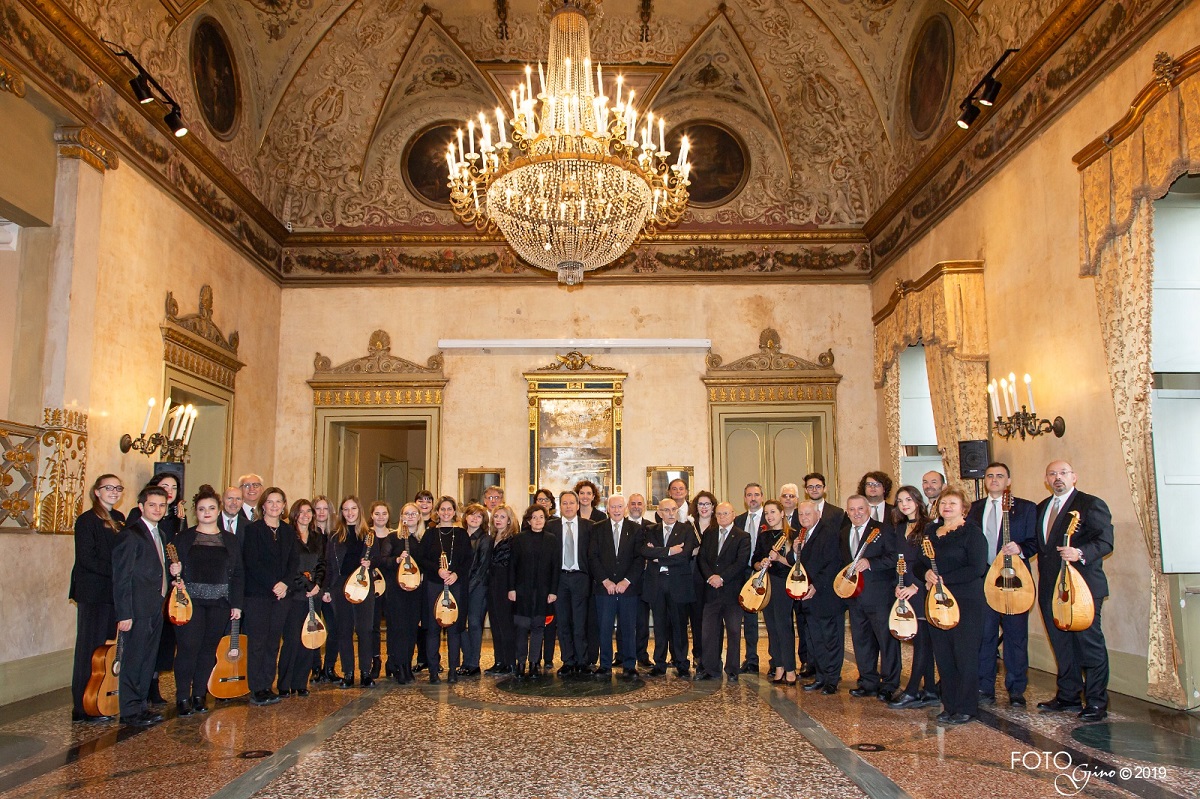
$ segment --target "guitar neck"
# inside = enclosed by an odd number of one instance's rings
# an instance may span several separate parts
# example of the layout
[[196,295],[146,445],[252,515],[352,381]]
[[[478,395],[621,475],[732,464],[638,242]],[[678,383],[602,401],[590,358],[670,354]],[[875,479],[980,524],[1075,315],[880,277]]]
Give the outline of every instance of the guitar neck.
[[240,619],[233,619],[231,623],[230,646],[233,649],[239,649],[240,627]]

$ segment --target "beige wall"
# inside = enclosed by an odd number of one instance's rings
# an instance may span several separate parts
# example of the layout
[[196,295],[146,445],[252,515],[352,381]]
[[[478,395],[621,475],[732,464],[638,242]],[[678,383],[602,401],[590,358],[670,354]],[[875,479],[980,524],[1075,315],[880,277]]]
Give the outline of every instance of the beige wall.
[[[427,288],[285,289],[280,355],[278,437],[275,459],[281,484],[308,491],[312,480],[312,402],[304,381],[312,375],[314,353],[320,351],[336,364],[365,354],[370,332],[381,327],[392,336],[392,353],[423,364],[442,338],[708,338],[726,362],[758,352],[758,335],[765,326],[779,330],[785,351],[811,359],[831,347],[843,379],[839,387],[838,436],[843,497],[861,473],[875,467],[880,447],[870,372],[871,338],[867,286],[610,286],[593,284],[571,291],[547,284],[506,288]],[[430,489],[455,494],[459,467],[501,467],[506,469],[508,499],[515,505],[523,503],[528,477],[527,384],[521,374],[554,361],[553,350],[447,351],[440,482]],[[695,465],[698,486],[710,485],[708,413],[702,376],[706,352],[621,351],[594,354],[596,363],[630,373],[625,386],[623,485],[626,492],[645,491],[645,466],[669,464]]]
[[[1113,512],[1117,551],[1104,562],[1113,595],[1103,608],[1105,637],[1114,658],[1113,687],[1125,693],[1144,694],[1148,627],[1148,554],[1133,513],[1116,428],[1092,280],[1080,277],[1080,178],[1071,157],[1120,118],[1140,89],[1153,78],[1152,61],[1159,50],[1178,55],[1200,42],[1200,5],[1187,7],[1095,87],[877,279],[872,288],[873,308],[883,307],[897,279],[918,277],[942,260],[983,259],[993,374],[1031,373],[1040,417],[1064,416],[1066,437],[993,442],[993,455],[1013,467],[1015,493],[1039,501],[1047,495],[1042,476],[1048,462],[1056,458],[1070,459],[1079,477],[1079,489],[1104,497]],[[1031,621],[1035,663],[1043,668],[1052,664],[1041,620]]]

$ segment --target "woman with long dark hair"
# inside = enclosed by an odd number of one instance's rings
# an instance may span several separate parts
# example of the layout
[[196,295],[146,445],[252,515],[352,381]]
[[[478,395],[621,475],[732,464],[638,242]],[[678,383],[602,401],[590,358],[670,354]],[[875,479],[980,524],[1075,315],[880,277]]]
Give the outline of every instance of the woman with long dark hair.
[[494,663],[486,672],[492,675],[504,675],[513,673],[516,659],[516,631],[513,618],[513,606],[508,594],[513,589],[509,569],[514,539],[519,529],[518,520],[512,506],[504,505],[495,510],[492,515],[491,577],[489,587],[489,614],[492,635]]
[[441,629],[433,617],[433,606],[441,599],[444,587],[448,587],[459,609],[457,620],[446,628],[448,649],[448,682],[457,683],[462,630],[465,622],[467,586],[473,560],[473,551],[465,529],[458,525],[457,504],[453,497],[443,496],[437,501],[436,510],[438,525],[427,530],[419,545],[417,561],[426,579],[425,604],[430,609],[427,619],[426,644],[430,684],[440,683],[440,651]]
[[362,670],[360,675],[362,687],[370,687],[373,683],[369,670],[372,653],[372,628],[375,598],[373,591],[369,591],[363,602],[356,604],[345,598],[344,587],[347,580],[361,565],[369,569],[378,562],[378,548],[367,551],[366,540],[368,522],[364,520],[360,500],[351,494],[342,500],[335,529],[327,544],[327,578],[324,592],[332,598],[338,620],[338,646],[343,672],[339,688],[350,688],[354,686],[355,638],[357,634],[358,664]]
[[[763,503],[763,517],[766,528],[759,535],[753,562],[757,570],[768,564],[767,574],[771,584],[771,599],[763,610],[768,633],[770,661],[775,669],[771,681],[777,684],[796,685],[796,661],[795,630],[793,624],[793,600],[785,591],[786,577],[790,570],[787,554],[792,542],[792,536],[782,504],[772,498]],[[782,537],[788,540],[782,554],[774,549]]]
[[600,499],[600,489],[593,481],[584,479],[577,482],[574,489],[580,505],[579,517],[595,522],[603,522],[607,520],[607,515],[595,505]]
[[695,599],[689,606],[689,619],[691,630],[691,640],[692,660],[697,675],[705,672],[701,655],[703,651],[702,641],[703,614],[707,585],[698,565],[698,554],[705,535],[709,532],[719,530],[715,517],[715,509],[718,503],[714,495],[708,491],[700,490],[691,501],[691,522],[695,528],[697,537],[697,546],[692,555],[693,582]]
[[[434,498],[430,490],[422,489],[415,494],[413,502],[418,508],[420,516],[419,529],[415,536],[418,543],[422,540],[427,530],[437,526],[437,521],[433,516]],[[431,609],[423,608],[418,624],[418,630],[416,648],[416,664],[413,671],[420,672],[427,668],[427,661],[426,646],[430,624],[432,623]]]
[[221,499],[210,485],[202,485],[192,501],[198,524],[178,534],[175,543],[181,563],[170,565],[172,577],[182,578],[192,599],[193,616],[188,623],[179,627],[177,634],[177,650],[174,664],[177,712],[180,717],[208,711],[205,702],[208,681],[216,662],[216,650],[230,620],[240,618],[244,597],[244,577],[241,547],[236,535],[222,530],[219,523]]
[[415,553],[418,543],[417,533],[421,530],[420,512],[415,503],[406,503],[400,511],[400,524],[394,535],[387,538],[387,547],[380,553],[388,568],[384,569],[385,574],[390,575],[387,589],[383,597],[387,628],[387,671],[400,685],[413,682],[413,658],[425,590],[421,584],[411,591],[398,584],[397,575],[406,550],[415,563]]
[[516,646],[516,674],[519,680],[525,677],[536,678],[542,675],[539,663],[546,616],[555,601],[562,564],[562,549],[559,537],[544,531],[547,519],[544,508],[535,504],[527,509],[522,520],[523,533],[514,540],[509,568],[510,589],[507,597],[513,604],[513,616],[517,633]]
[[325,538],[315,527],[313,507],[307,499],[299,499],[293,503],[288,513],[295,535],[294,543],[295,561],[290,578],[288,606],[283,633],[283,643],[279,661],[278,689],[281,696],[309,696],[308,682],[313,666],[320,654],[304,646],[301,638],[309,610],[309,600],[315,598],[320,591],[325,579]]
[[286,495],[280,487],[272,486],[262,491],[257,508],[257,519],[247,526],[242,544],[245,573],[245,627],[248,654],[247,674],[252,704],[261,705],[277,703],[280,698],[272,689],[276,681],[280,645],[290,603],[286,601],[296,562],[295,529],[283,518],[287,507]]
[[115,507],[120,501],[124,488],[119,477],[107,472],[97,478],[90,489],[91,507],[77,518],[74,525],[75,562],[71,574],[69,598],[77,604],[77,626],[72,683],[73,704],[72,721],[104,720],[108,717],[90,717],[83,708],[83,696],[91,674],[91,659],[95,650],[117,636],[112,575],[112,551],[116,536],[126,524],[125,516]]
[[[313,681],[317,683],[326,682],[336,682],[342,680],[336,670],[338,651],[338,633],[337,618],[331,596],[323,591],[317,608],[325,623],[327,635],[324,657],[315,659],[313,671]],[[320,536],[326,547],[333,531],[333,517],[331,503],[325,495],[317,495],[312,499],[313,528]]]
[[372,657],[370,669],[371,680],[377,680],[382,672],[382,626],[388,599],[389,588],[394,584],[396,576],[395,560],[388,557],[396,540],[390,527],[391,513],[389,504],[382,500],[375,500],[369,507],[367,519],[374,537],[374,551],[378,553],[377,567],[384,578],[385,591],[382,597],[376,597],[372,629]]
[[892,523],[897,532],[896,541],[899,555],[904,555],[908,570],[904,578],[904,587],[913,587],[916,591],[910,594],[898,586],[895,592],[897,599],[903,592],[917,618],[917,633],[913,641],[913,656],[909,681],[901,694],[888,703],[889,708],[897,709],[925,707],[939,702],[936,689],[934,659],[930,635],[930,628],[925,616],[926,593],[923,581],[916,577],[915,566],[922,556],[921,545],[929,521],[922,499],[922,492],[914,486],[904,485],[896,491],[896,509],[893,513]]

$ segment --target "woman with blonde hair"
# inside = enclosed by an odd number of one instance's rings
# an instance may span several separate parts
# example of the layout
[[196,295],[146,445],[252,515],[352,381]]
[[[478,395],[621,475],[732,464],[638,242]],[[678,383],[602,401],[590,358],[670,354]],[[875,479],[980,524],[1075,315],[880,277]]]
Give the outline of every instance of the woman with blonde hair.
[[457,683],[462,630],[466,617],[464,611],[468,582],[473,560],[473,550],[465,529],[458,525],[457,503],[453,497],[443,496],[436,504],[435,509],[438,525],[427,530],[418,547],[417,561],[426,579],[424,603],[429,607],[430,618],[426,634],[426,655],[428,659],[429,681],[433,685],[440,682],[440,654],[441,628],[432,618],[434,604],[442,597],[444,589],[448,587],[459,609],[457,620],[446,628],[449,666],[447,682]]
[[343,680],[338,684],[340,688],[351,688],[354,684],[355,648],[354,638],[357,634],[357,652],[362,687],[370,687],[373,683],[369,670],[372,652],[371,628],[374,615],[375,594],[369,590],[363,602],[355,604],[346,599],[344,589],[346,581],[361,566],[369,568],[378,563],[377,547],[368,551],[366,540],[369,523],[363,517],[360,500],[351,494],[342,500],[334,529],[326,548],[327,576],[325,595],[332,598],[339,623],[338,649],[343,671]]
[[507,504],[495,509],[492,515],[492,538],[488,612],[492,632],[494,664],[486,673],[493,675],[513,674],[516,658],[516,631],[513,616],[513,605],[507,595],[513,587],[509,572],[513,543],[519,528],[519,520],[513,508]]
[[388,537],[386,546],[380,553],[388,568],[384,571],[391,575],[384,597],[384,609],[387,626],[387,672],[398,684],[407,684],[413,681],[413,655],[417,640],[418,626],[423,610],[424,586],[418,585],[414,590],[407,590],[400,585],[397,578],[406,550],[415,563],[415,551],[418,545],[422,524],[419,507],[414,503],[406,503],[400,511],[400,524],[393,535]]

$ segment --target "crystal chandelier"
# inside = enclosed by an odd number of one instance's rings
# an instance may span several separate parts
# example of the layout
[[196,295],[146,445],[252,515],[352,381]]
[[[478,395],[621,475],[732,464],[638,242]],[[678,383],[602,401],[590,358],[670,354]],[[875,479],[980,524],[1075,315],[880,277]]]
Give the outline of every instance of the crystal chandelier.
[[525,80],[511,93],[512,119],[497,107],[494,128],[485,114],[467,122],[466,142],[461,128],[447,154],[452,209],[460,221],[482,231],[498,229],[516,252],[530,264],[558,274],[560,282],[572,286],[582,281],[584,273],[612,262],[628,250],[639,234],[675,224],[687,207],[690,168],[687,137],[683,137],[676,162],[670,164],[665,146],[665,121],[648,112],[639,126],[633,90],[623,93],[623,77],[617,76],[613,106],[605,92],[602,67],[592,70],[588,20],[574,0],[567,0],[552,15],[547,68],[537,65],[539,93],[534,96],[532,66],[525,66]]

